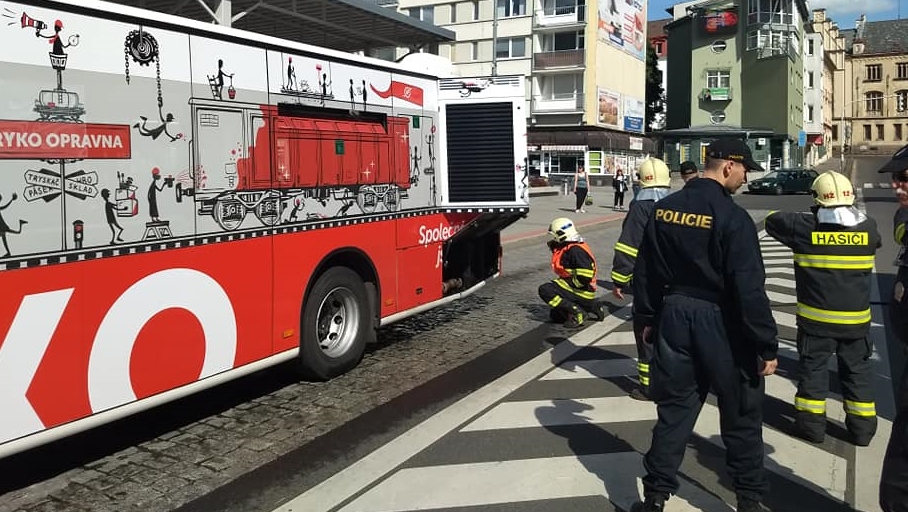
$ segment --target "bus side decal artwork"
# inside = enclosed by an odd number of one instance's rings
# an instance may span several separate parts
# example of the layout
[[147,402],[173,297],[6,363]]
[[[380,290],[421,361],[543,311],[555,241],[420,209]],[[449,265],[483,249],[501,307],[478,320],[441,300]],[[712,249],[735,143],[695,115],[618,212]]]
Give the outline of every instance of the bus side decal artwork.
[[[146,324],[159,313],[175,308],[183,309],[195,318],[204,334],[204,349],[203,362],[197,380],[234,368],[237,346],[237,323],[231,300],[218,282],[200,271],[184,268],[173,268],[147,275],[125,290],[107,311],[96,331],[88,360],[87,387],[91,414],[136,401],[137,397],[131,372],[135,343]],[[67,309],[83,307],[69,304],[74,288],[69,288],[27,295],[22,299],[0,349],[0,407],[8,411],[7,419],[0,423],[0,443],[50,427],[39,416],[29,397],[29,388]]]

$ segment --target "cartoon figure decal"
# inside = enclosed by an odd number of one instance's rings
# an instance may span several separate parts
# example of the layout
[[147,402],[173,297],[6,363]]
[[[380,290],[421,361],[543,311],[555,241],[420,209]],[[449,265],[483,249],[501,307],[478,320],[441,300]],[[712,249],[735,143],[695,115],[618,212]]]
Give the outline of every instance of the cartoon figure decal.
[[168,124],[175,122],[174,115],[169,112],[165,115],[163,109],[164,105],[161,82],[161,66],[159,46],[157,41],[152,34],[141,28],[129,32],[124,43],[124,50],[127,56],[125,60],[125,76],[127,84],[131,83],[129,71],[130,58],[141,66],[148,66],[154,61],[156,68],[157,102],[160,124],[151,128],[147,127],[148,117],[139,115],[141,122],[133,125],[140,135],[153,138],[151,140],[157,140],[160,135],[165,134],[172,143],[184,137],[182,133],[172,135],[167,129]]
[[219,100],[223,100],[223,88],[225,84],[224,78],[228,77],[230,81],[228,88],[228,96],[231,100],[235,99],[236,91],[233,85],[234,73],[226,73],[223,68],[224,66],[224,61],[219,58],[217,65],[217,73],[214,75],[208,75],[209,84],[214,98]]
[[105,188],[101,190],[101,197],[104,201],[105,215],[106,221],[111,231],[111,239],[109,243],[113,245],[119,242],[123,242],[121,236],[124,230],[122,226],[120,226],[116,218],[120,216],[120,212],[128,208],[128,206],[119,206],[119,202],[114,202],[110,200],[110,190]]
[[[11,199],[4,205],[0,206],[0,240],[2,242],[5,253],[0,258],[9,258],[11,255],[7,239],[7,234],[20,234],[22,230],[22,226],[28,223],[25,219],[19,219],[19,229],[13,229],[7,224],[2,215],[2,211],[8,208],[12,202],[17,199],[18,195],[14,192],[11,196]],[[2,196],[0,196],[0,203],[2,203]]]

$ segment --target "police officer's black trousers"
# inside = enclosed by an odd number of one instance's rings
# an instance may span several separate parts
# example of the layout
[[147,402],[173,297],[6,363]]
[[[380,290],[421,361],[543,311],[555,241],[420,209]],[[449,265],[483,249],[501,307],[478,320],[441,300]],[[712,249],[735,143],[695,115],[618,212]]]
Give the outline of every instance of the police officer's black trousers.
[[652,345],[645,343],[642,336],[644,327],[642,320],[638,320],[635,315],[633,322],[633,326],[638,358],[637,363],[638,381],[647,393],[650,385],[650,366],[652,358]]
[[891,435],[883,462],[880,486],[880,506],[883,512],[908,512],[908,364],[903,371],[896,401],[897,413],[893,423]]
[[876,432],[877,422],[873,397],[873,386],[871,362],[872,347],[867,337],[856,339],[837,339],[811,335],[799,328],[797,344],[799,355],[799,382],[795,402],[796,413],[795,420],[799,428],[809,437],[821,440],[826,430],[826,399],[829,388],[828,360],[835,352],[838,360],[838,374],[842,387],[846,417],[846,427],[860,445],[868,444]]
[[538,291],[539,297],[547,304],[553,308],[553,319],[562,322],[566,320],[573,311],[575,305],[587,312],[594,312],[596,303],[595,300],[582,297],[576,293],[564,288],[552,281],[539,285]]
[[[733,481],[738,498],[760,501],[768,488],[763,465],[762,414],[763,378],[748,375],[735,362],[724,325],[721,310],[716,304],[680,295],[667,295],[660,313],[651,365],[651,380],[650,395],[657,406],[658,419],[653,431],[651,447],[643,460],[647,473],[643,480],[645,496],[660,495],[666,498],[678,490],[677,471],[683,459],[685,449],[702,406],[711,387],[715,390],[718,400],[721,436],[726,448],[726,464]],[[753,354],[755,368],[757,355]]]

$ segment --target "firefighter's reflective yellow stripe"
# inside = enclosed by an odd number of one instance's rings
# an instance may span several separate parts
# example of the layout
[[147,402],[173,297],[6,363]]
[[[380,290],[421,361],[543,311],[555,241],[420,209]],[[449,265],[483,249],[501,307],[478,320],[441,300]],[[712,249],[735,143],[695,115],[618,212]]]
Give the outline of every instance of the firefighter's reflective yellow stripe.
[[875,402],[859,402],[848,400],[846,400],[844,405],[846,414],[851,414],[856,416],[869,417],[876,416],[875,409]]
[[871,311],[869,308],[862,311],[844,311],[826,310],[809,306],[798,301],[797,306],[797,315],[807,319],[823,323],[847,325],[856,325],[866,323],[871,321]]
[[562,302],[563,301],[561,297],[556,295],[557,296],[553,297],[549,302],[548,300],[548,305],[554,308],[558,307]]
[[795,399],[795,406],[796,410],[815,414],[825,414],[826,408],[825,400],[814,400],[796,396]]
[[632,275],[627,275],[621,274],[613,270],[611,273],[611,278],[613,282],[621,284],[628,284],[632,278]]
[[906,231],[906,225],[907,224],[903,223],[896,226],[894,232],[895,244],[902,244]]
[[564,280],[562,279],[555,279],[553,282],[560,287],[565,290],[577,296],[585,299],[592,300],[595,298],[595,292],[591,291],[576,289],[578,288],[573,287]]
[[614,247],[615,250],[621,252],[630,256],[636,258],[638,254],[638,249],[623,243],[617,242]]
[[578,276],[592,278],[595,274],[594,270],[591,269],[580,268],[576,269],[569,269],[567,270]]
[[638,379],[641,385],[645,386],[649,386],[649,377],[641,375],[638,378]]
[[637,364],[637,368],[638,372],[643,372],[648,373],[649,371],[649,365],[645,363],[639,362]]
[[874,263],[874,256],[849,256],[833,255],[801,254],[795,253],[793,256],[794,262],[801,267],[833,269],[858,270],[872,270]]

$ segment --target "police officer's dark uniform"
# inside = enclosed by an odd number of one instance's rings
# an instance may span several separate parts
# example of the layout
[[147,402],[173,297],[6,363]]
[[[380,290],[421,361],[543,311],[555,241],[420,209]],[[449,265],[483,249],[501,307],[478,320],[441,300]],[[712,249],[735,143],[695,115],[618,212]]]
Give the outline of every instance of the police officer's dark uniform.
[[[670,191],[670,172],[664,161],[654,158],[648,158],[641,165],[638,172],[641,189],[630,205],[629,210],[622,224],[622,231],[614,247],[613,265],[610,277],[619,297],[630,289],[633,276],[633,270],[646,224],[650,217],[657,201],[667,196]],[[636,316],[632,320],[635,340],[637,348],[637,370],[640,387],[632,390],[630,396],[639,400],[649,400],[648,392],[649,386],[649,364],[652,356],[651,345],[643,341],[642,333],[644,325]]]
[[[896,416],[892,426],[892,431],[883,462],[880,486],[880,505],[883,512],[908,512],[908,365],[902,373],[896,400]],[[899,254],[895,262],[898,267],[895,285],[890,299],[889,318],[890,323],[903,348],[908,352],[908,271],[908,207],[902,206],[896,211],[893,222],[895,243],[900,247]],[[893,158],[878,171],[882,173],[891,173],[893,183],[898,191],[906,192],[905,185],[908,181],[908,144],[894,154]]]
[[651,330],[648,340],[654,341],[650,395],[657,405],[658,420],[653,430],[652,444],[643,461],[647,472],[643,479],[645,502],[631,510],[648,512],[663,510],[665,500],[678,489],[677,471],[697,418],[711,386],[717,395],[728,470],[732,477],[738,500],[738,512],[762,511],[761,500],[768,487],[763,465],[762,416],[763,381],[761,359],[772,372],[778,348],[776,327],[764,288],[765,273],[754,223],[745,210],[735,204],[724,184],[713,178],[724,172],[738,181],[744,168],[761,169],[741,140],[721,139],[709,144],[704,177],[689,181],[683,189],[659,201],[648,224],[634,271],[633,287],[635,312]]
[[796,429],[808,440],[818,443],[824,441],[826,428],[826,397],[829,390],[828,361],[834,351],[837,355],[840,381],[842,385],[846,418],[845,423],[855,445],[868,446],[876,431],[877,421],[873,397],[872,346],[868,338],[871,320],[870,291],[875,252],[882,245],[876,222],[853,208],[854,194],[851,183],[844,175],[831,171],[819,175],[812,187],[817,206],[809,213],[771,212],[765,220],[766,233],[793,250],[797,299],[797,347],[799,355],[799,385],[794,401]]
[[551,223],[549,233],[553,238],[547,243],[552,253],[551,266],[557,278],[540,286],[537,291],[541,299],[551,307],[550,316],[553,321],[563,322],[565,327],[572,328],[580,327],[585,321],[584,312],[593,312],[599,321],[605,318],[605,309],[601,301],[596,299],[597,267],[595,258],[590,248],[579,235],[572,221],[566,218],[558,218]]

